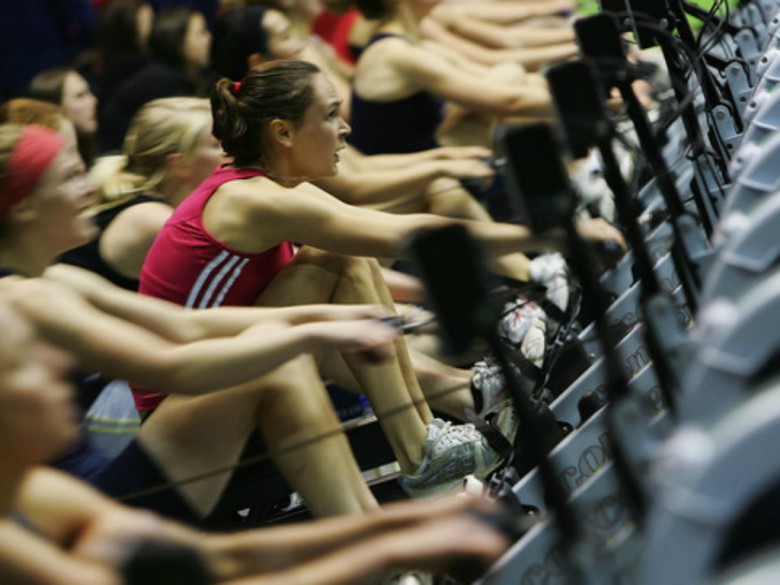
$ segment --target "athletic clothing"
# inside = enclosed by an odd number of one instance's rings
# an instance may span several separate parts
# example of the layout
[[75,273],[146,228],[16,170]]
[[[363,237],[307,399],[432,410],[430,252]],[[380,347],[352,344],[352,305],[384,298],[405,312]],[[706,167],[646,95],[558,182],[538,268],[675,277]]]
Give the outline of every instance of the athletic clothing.
[[343,13],[337,14],[326,9],[322,10],[320,14],[315,20],[312,26],[312,32],[332,46],[337,56],[342,60],[351,65],[355,65],[360,48],[353,47],[349,42],[351,28],[360,15],[359,11],[354,7]]
[[136,195],[128,200],[99,212],[95,217],[95,222],[99,230],[98,234],[91,242],[70,250],[61,255],[58,260],[63,263],[77,266],[96,273],[120,287],[134,292],[138,290],[139,281],[133,278],[129,278],[117,272],[104,261],[100,253],[100,243],[104,232],[118,215],[129,208],[142,203],[151,202],[159,202],[160,198],[144,195]]
[[153,511],[167,518],[177,520],[198,527],[202,521],[197,513],[174,487],[152,492],[152,490],[170,484],[170,479],[134,438],[116,458],[109,458],[92,445],[87,434],[83,432],[78,442],[68,453],[50,464],[53,467],[80,478],[103,493],[128,505]]
[[[444,116],[444,100],[425,91],[421,91],[399,100],[389,101],[378,101],[363,99],[353,88],[350,109],[350,123],[353,131],[348,138],[349,142],[364,154],[405,153],[421,151],[437,147],[436,132]],[[401,36],[392,34],[379,34],[372,37],[367,46],[386,38]]]
[[[160,298],[191,308],[204,308],[224,306],[251,306],[269,283],[294,257],[293,243],[286,242],[258,254],[239,252],[222,243],[207,232],[202,222],[203,209],[217,188],[230,181],[245,179],[264,175],[261,171],[249,169],[237,169],[221,167],[214,171],[174,212],[157,237],[146,258],[141,275],[139,293]],[[153,410],[166,395],[149,392],[134,386],[134,394],[139,411]]]

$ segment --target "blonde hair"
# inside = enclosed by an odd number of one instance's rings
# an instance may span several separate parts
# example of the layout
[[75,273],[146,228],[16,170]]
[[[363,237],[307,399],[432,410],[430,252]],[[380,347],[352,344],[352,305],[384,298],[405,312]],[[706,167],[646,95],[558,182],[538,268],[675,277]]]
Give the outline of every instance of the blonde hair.
[[91,177],[99,187],[100,208],[106,208],[118,204],[138,194],[154,192],[165,177],[166,161],[170,154],[181,153],[185,161],[193,160],[205,133],[210,133],[212,122],[209,100],[199,98],[175,97],[152,100],[144,105],[135,117],[126,135],[122,155],[103,157],[96,163],[90,172]]

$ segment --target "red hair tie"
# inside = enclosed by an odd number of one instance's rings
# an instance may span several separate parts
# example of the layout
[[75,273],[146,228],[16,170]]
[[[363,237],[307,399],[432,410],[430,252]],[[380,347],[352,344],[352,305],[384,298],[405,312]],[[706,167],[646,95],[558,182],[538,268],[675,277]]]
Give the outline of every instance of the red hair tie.
[[26,197],[57,155],[69,143],[62,136],[48,129],[34,125],[26,125],[23,130],[13,149],[10,159],[6,167],[4,176],[0,180],[0,221],[5,220],[11,208]]
[[236,81],[233,85],[233,93],[236,94],[237,94],[241,87],[241,83],[240,81]]

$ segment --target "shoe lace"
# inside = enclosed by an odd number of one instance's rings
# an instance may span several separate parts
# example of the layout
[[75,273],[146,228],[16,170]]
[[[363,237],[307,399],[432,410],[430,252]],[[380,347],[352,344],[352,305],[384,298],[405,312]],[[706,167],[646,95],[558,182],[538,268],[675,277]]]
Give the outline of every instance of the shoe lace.
[[447,448],[452,447],[475,440],[479,436],[478,432],[473,424],[469,423],[454,425],[448,420],[441,429],[440,435],[436,442],[436,445],[442,445]]

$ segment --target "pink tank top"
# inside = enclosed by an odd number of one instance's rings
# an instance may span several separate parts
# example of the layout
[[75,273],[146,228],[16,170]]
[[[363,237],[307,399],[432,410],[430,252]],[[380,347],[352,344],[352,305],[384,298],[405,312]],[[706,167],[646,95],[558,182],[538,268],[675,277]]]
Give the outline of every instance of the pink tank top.
[[[205,180],[178,206],[157,237],[145,260],[140,277],[139,293],[167,300],[194,309],[224,306],[251,306],[269,283],[295,256],[292,242],[286,242],[258,254],[246,253],[232,249],[209,234],[202,224],[203,209],[217,188],[226,182],[264,175],[261,171],[246,169],[218,168]],[[141,411],[152,410],[158,406],[166,394],[133,387],[136,406]]]

